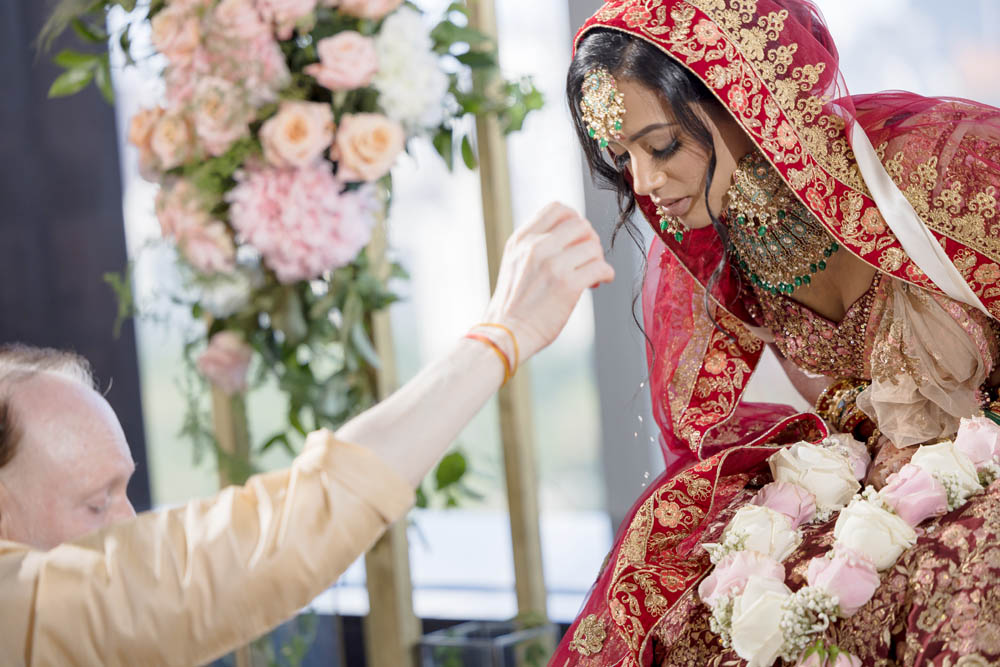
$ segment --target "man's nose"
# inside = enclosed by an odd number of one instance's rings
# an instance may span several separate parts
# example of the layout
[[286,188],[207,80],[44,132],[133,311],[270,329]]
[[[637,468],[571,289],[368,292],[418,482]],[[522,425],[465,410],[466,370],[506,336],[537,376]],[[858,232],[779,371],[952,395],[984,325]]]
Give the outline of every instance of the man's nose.
[[133,506],[128,498],[123,496],[115,505],[110,517],[111,523],[116,523],[128,520],[135,517],[136,513]]

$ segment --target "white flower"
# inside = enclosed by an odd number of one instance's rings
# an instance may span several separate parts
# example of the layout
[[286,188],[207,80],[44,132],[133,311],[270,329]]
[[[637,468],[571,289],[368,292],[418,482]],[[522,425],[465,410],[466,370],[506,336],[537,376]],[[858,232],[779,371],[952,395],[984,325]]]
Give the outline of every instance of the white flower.
[[252,281],[247,271],[239,270],[224,274],[218,274],[210,279],[202,282],[198,286],[201,290],[198,300],[202,307],[215,318],[225,318],[243,309],[249,302],[251,297]]
[[774,481],[798,484],[815,495],[817,508],[824,511],[837,510],[847,504],[860,487],[847,458],[836,452],[823,447],[804,442],[800,442],[771,456],[769,462]]
[[834,534],[837,544],[857,551],[868,557],[880,571],[892,566],[904,550],[912,546],[916,540],[916,532],[905,520],[875,504],[861,499],[854,499],[840,514],[835,525]]
[[379,93],[379,104],[387,116],[399,122],[410,131],[435,127],[442,122],[449,85],[448,76],[441,70],[439,58],[432,50],[432,42],[420,14],[411,8],[404,6],[386,18],[376,39],[379,69],[372,83]]
[[748,661],[750,667],[763,667],[770,666],[782,652],[785,638],[778,622],[783,613],[783,606],[791,595],[791,591],[783,582],[768,578],[751,576],[743,593],[734,600],[731,625],[731,639],[733,648],[738,655]]
[[760,553],[780,562],[793,552],[801,541],[801,534],[792,528],[791,523],[788,517],[765,506],[748,505],[739,509],[731,520],[725,531],[726,536],[732,533],[741,537],[743,549]]
[[982,490],[977,471],[973,462],[968,456],[957,449],[952,441],[948,441],[934,445],[928,445],[919,447],[911,459],[910,463],[919,467],[937,477],[944,483],[944,478],[952,478],[956,493],[961,499],[959,504],[964,504],[964,500],[970,495],[977,493]]

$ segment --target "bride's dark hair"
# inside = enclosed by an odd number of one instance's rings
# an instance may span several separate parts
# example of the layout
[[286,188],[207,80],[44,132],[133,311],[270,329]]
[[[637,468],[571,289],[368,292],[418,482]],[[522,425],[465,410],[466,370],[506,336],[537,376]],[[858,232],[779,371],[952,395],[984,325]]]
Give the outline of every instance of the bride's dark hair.
[[[616,193],[620,214],[612,234],[612,244],[623,227],[641,248],[641,237],[631,220],[637,206],[634,193],[626,177],[624,165],[613,164],[605,150],[589,136],[580,105],[585,78],[594,68],[605,67],[617,80],[632,80],[657,93],[678,123],[686,137],[701,146],[709,157],[705,185],[705,202],[714,227],[722,239],[724,248],[728,247],[728,231],[708,205],[708,198],[717,164],[717,158],[711,132],[695,112],[694,105],[717,106],[718,102],[699,79],[654,46],[642,40],[614,30],[598,29],[588,34],[578,46],[567,75],[567,95],[574,126],[595,184]],[[709,293],[718,280],[728,260],[726,254],[711,276],[706,294],[706,308]]]

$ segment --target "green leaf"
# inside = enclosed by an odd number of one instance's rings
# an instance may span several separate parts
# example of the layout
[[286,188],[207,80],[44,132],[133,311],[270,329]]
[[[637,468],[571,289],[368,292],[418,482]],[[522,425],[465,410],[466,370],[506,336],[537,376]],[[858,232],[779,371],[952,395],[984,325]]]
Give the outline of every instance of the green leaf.
[[95,71],[91,68],[86,68],[82,69],[69,69],[59,76],[53,83],[48,92],[49,98],[63,97],[77,93],[89,84],[93,78]]
[[428,507],[428,499],[422,485],[416,489],[416,499],[415,503],[416,507],[423,509]]
[[456,57],[459,62],[473,69],[486,69],[498,67],[497,58],[495,52],[483,51],[469,51]]
[[133,315],[135,305],[131,285],[133,267],[130,263],[124,274],[112,272],[103,274],[103,280],[115,293],[117,301],[117,312],[113,330],[113,334],[116,339],[120,336],[122,326],[127,319]]
[[109,63],[106,53],[97,69],[95,75],[95,83],[106,101],[110,104],[114,104],[114,92],[112,84]]
[[288,437],[286,433],[278,433],[272,437],[261,446],[260,453],[266,452],[273,446],[280,443],[290,455],[295,456],[296,452],[289,442]]
[[478,166],[478,160],[472,145],[468,136],[464,136],[462,141],[461,150],[464,163],[468,169],[473,170]]
[[88,67],[95,67],[100,57],[100,54],[92,53],[84,53],[67,49],[62,51],[55,56],[53,60],[54,63],[65,69],[84,69]]
[[437,43],[445,45],[462,44],[474,45],[487,44],[492,42],[490,36],[480,31],[468,26],[460,26],[448,20],[440,22],[432,31],[431,34],[432,39]]
[[466,2],[452,2],[446,10],[445,15],[451,14],[453,12],[458,12],[462,14],[467,17],[469,16],[469,10],[465,3]]
[[381,362],[375,348],[369,338],[364,326],[361,322],[357,322],[351,330],[351,340],[356,350],[371,367],[377,369],[381,367]]
[[136,6],[136,0],[118,0],[118,3],[125,11],[130,12],[134,10]]
[[440,491],[456,484],[463,478],[467,470],[467,462],[465,456],[460,452],[456,451],[446,455],[438,466],[435,472],[436,489]]
[[86,24],[78,18],[74,18],[70,24],[73,30],[81,40],[96,44],[101,44],[106,41],[107,35],[94,29]]
[[435,135],[433,139],[433,144],[435,148],[444,160],[449,171],[453,170],[454,162],[453,136],[451,130],[447,128],[441,128]]

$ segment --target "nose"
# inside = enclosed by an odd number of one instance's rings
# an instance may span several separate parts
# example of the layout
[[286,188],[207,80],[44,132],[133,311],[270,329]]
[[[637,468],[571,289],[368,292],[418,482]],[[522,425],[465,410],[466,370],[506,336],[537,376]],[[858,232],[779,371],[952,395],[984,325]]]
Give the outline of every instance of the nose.
[[667,180],[666,174],[648,160],[638,159],[633,156],[630,166],[633,177],[633,187],[636,194],[643,196],[650,196],[665,185]]
[[109,517],[109,523],[113,524],[125,521],[135,517],[136,513],[133,506],[127,496],[123,495],[114,505],[114,507]]

